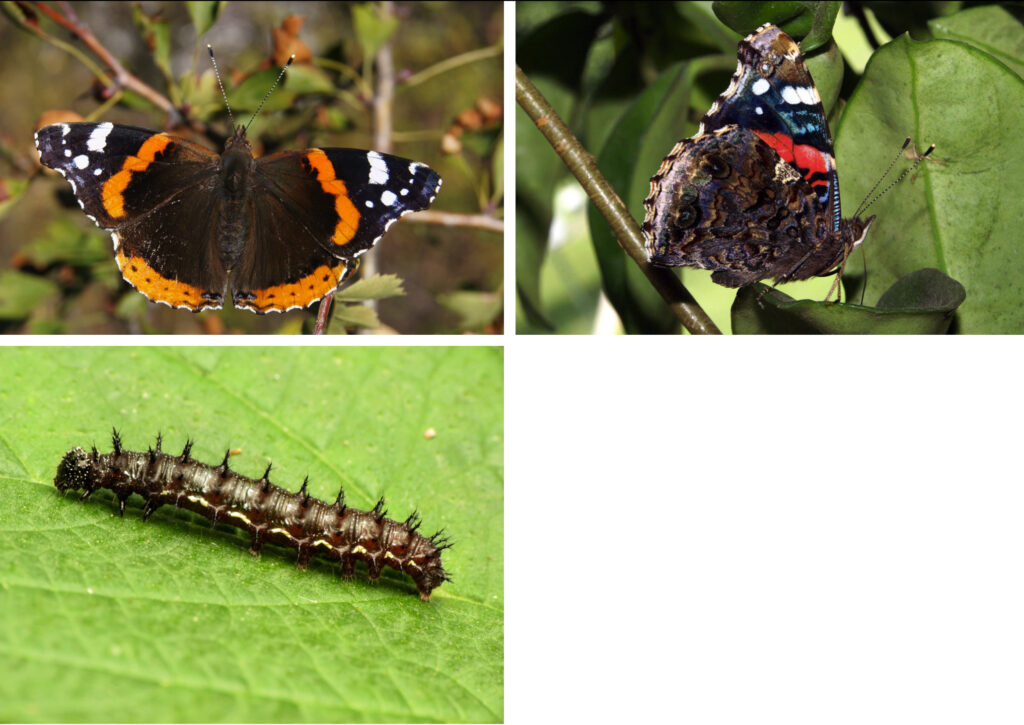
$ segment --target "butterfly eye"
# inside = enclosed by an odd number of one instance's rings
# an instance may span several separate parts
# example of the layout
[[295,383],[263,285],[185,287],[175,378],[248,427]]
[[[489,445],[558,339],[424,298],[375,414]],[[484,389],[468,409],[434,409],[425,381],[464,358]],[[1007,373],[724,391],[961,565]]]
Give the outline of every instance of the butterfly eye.
[[762,77],[767,77],[771,75],[773,71],[774,67],[773,63],[768,61],[762,61],[759,65],[758,69]]

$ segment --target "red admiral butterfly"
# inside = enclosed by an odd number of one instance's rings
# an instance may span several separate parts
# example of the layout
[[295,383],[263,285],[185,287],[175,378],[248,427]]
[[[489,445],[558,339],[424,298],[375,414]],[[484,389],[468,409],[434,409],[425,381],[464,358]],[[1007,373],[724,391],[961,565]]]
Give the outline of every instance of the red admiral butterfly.
[[194,311],[221,308],[230,281],[233,306],[261,313],[307,307],[339,286],[355,268],[357,258],[372,247],[401,215],[428,208],[442,184],[439,175],[422,163],[372,151],[337,148],[313,148],[254,158],[245,127],[237,125],[221,156],[190,141],[161,132],[109,123],[59,123],[40,128],[34,136],[41,163],[60,172],[69,182],[82,210],[100,227],[111,231],[116,259],[124,279],[153,301]]
[[229,449],[220,465],[207,465],[189,457],[193,443],[188,440],[180,457],[163,453],[159,434],[154,449],[137,453],[124,449],[118,432],[113,430],[113,453],[100,455],[94,446],[90,453],[77,446],[63,456],[53,482],[59,491],[83,489],[82,501],[101,488],[111,489],[118,498],[122,518],[128,497],[135,492],[147,500],[142,519],[147,520],[161,505],[170,504],[199,513],[215,523],[228,523],[251,533],[250,553],[257,555],[267,541],[298,549],[297,567],[304,569],[316,552],[341,562],[342,577],[352,577],[357,559],[367,564],[370,580],[377,580],[385,565],[406,573],[414,580],[422,600],[428,602],[431,591],[450,579],[441,562],[441,552],[451,546],[441,530],[428,538],[416,532],[421,522],[416,511],[402,523],[386,517],[383,498],[368,512],[345,506],[343,488],[333,504],[312,497],[306,492],[308,478],[296,494],[269,483],[270,464],[260,479],[249,478],[228,469]]
[[765,24],[738,44],[738,66],[730,84],[705,115],[696,135],[677,143],[652,179],[643,228],[651,263],[662,266],[690,266],[713,270],[712,281],[727,287],[740,287],[771,277],[778,283],[832,274],[866,235],[874,217],[842,219],[833,145],[821,101],[797,44],[777,26]]

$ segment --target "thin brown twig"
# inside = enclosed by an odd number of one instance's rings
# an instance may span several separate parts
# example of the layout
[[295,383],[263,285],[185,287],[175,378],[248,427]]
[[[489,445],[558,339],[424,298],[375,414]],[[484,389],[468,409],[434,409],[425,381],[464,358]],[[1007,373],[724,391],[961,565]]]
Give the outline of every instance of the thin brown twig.
[[111,82],[119,88],[131,90],[151,102],[154,106],[170,115],[175,122],[181,119],[181,114],[168,98],[126,70],[114,56],[98,39],[84,23],[80,21],[68,3],[61,2],[62,13],[57,12],[43,3],[37,3],[36,7],[45,15],[64,28],[81,41],[112,73],[113,79],[104,78],[102,74],[97,76],[108,86]]
[[449,227],[475,228],[502,234],[505,228],[503,220],[486,214],[470,214],[429,210],[425,210],[410,215],[404,220]]
[[439,62],[412,75],[403,81],[403,85],[411,87],[424,82],[436,76],[459,66],[494,56],[502,56],[503,48],[500,44],[489,47],[466,52]]
[[[372,108],[373,114],[373,149],[382,153],[391,153],[393,145],[392,133],[393,129],[393,109],[395,89],[395,78],[392,35],[381,46],[374,57],[375,83]],[[369,276],[378,273],[377,260],[372,254],[364,263],[364,274]],[[393,2],[385,0],[378,5],[378,12],[383,16],[391,16],[394,12]],[[370,300],[365,303],[377,313],[378,305],[376,300]]]
[[[382,153],[390,153],[392,145],[392,111],[395,87],[394,66],[391,41],[389,38],[376,53],[373,66],[375,83],[372,103],[373,123],[373,133],[372,148]],[[326,327],[329,313],[335,292],[331,290],[321,301],[317,319],[314,329],[314,334],[322,334]],[[371,253],[361,258],[363,277],[373,276],[376,272],[376,259]],[[393,4],[388,0],[378,4],[378,12],[383,15],[393,14]],[[365,304],[376,311],[376,300],[368,300]]]

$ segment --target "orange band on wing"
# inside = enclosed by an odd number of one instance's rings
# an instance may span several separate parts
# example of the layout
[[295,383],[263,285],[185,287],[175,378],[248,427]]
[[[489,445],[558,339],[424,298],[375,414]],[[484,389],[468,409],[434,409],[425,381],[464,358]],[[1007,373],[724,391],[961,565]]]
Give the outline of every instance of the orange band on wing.
[[126,280],[153,302],[162,302],[176,308],[182,307],[197,311],[208,308],[216,309],[221,306],[221,301],[202,296],[206,290],[181,282],[164,277],[155,271],[143,258],[136,256],[128,256],[120,250],[115,254],[122,276]]
[[354,264],[350,268],[344,261],[332,267],[322,265],[316,268],[313,272],[294,283],[281,284],[263,289],[255,289],[248,291],[250,295],[243,304],[236,300],[235,307],[244,307],[259,312],[274,310],[282,311],[298,307],[306,307],[336,288],[358,265]]
[[315,172],[323,190],[335,198],[335,210],[339,218],[332,237],[333,243],[340,246],[349,242],[355,236],[361,216],[347,193],[347,189],[344,182],[336,177],[334,168],[324,152],[318,149],[312,149],[306,152],[306,157],[311,167]]
[[119,218],[125,215],[123,191],[128,187],[134,172],[146,170],[155,159],[158,154],[163,152],[172,142],[171,137],[166,134],[156,134],[146,140],[136,154],[126,159],[120,171],[109,178],[103,186],[102,201],[104,207],[111,218]]

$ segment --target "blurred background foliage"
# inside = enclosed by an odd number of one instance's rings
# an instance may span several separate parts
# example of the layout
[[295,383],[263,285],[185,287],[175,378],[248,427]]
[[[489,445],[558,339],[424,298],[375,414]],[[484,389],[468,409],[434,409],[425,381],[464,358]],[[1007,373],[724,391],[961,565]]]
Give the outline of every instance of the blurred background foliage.
[[[230,124],[204,46],[213,45],[237,121],[245,123],[291,52],[297,60],[248,133],[257,154],[315,146],[378,148],[372,107],[379,77],[373,54],[390,42],[394,85],[389,152],[429,164],[445,181],[430,213],[438,215],[430,223],[409,217],[391,229],[376,249],[365,257],[362,271],[385,275],[371,287],[340,288],[328,333],[361,330],[408,333],[501,332],[502,326],[503,242],[503,125],[502,94],[503,10],[501,3],[384,3],[70,3],[49,8],[59,14],[67,7],[109,53],[133,75],[186,112],[193,128],[172,118],[143,96],[102,84],[90,68],[108,70],[86,47],[33,3],[7,7],[0,31],[4,83],[0,87],[0,323],[7,332],[64,333],[309,332],[317,308],[263,316],[232,309],[194,313],[151,303],[119,277],[108,234],[92,225],[75,204],[68,184],[48,170],[41,173],[31,136],[47,111],[71,110],[88,120],[106,120],[163,130],[189,137],[220,152]],[[58,46],[73,45],[93,66]]]

